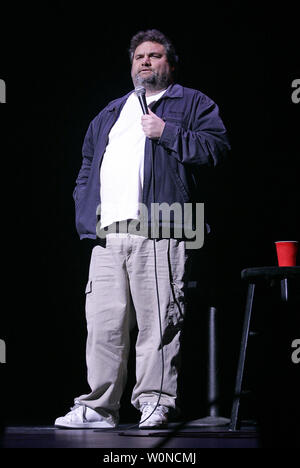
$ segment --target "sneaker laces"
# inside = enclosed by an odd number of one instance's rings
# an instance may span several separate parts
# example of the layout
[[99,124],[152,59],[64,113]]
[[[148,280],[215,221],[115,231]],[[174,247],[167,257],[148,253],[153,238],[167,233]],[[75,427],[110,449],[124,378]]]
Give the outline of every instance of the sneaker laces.
[[144,403],[141,407],[143,419],[144,420],[140,422],[144,422],[152,413],[157,413],[161,416],[163,416],[168,412],[168,408],[162,405],[155,406],[157,405],[153,403]]
[[75,403],[75,405],[71,407],[70,406],[70,411],[66,414],[66,418],[67,417],[73,418],[72,417],[75,413],[76,411],[76,414],[79,413],[78,409],[79,411],[82,407],[83,408],[82,417],[84,422],[85,418],[85,406],[77,403]]

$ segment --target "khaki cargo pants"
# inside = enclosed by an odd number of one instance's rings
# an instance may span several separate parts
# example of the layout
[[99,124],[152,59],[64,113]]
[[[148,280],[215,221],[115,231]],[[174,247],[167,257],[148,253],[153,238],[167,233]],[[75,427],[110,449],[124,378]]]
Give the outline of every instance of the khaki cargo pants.
[[[127,364],[130,342],[130,331],[137,322],[138,332],[136,346],[136,382],[132,395],[132,403],[138,410],[144,402],[157,402],[161,386],[162,366],[162,354],[159,313],[160,312],[163,341],[164,375],[160,404],[176,408],[178,374],[180,351],[180,340],[185,310],[184,296],[191,256],[183,240],[169,239],[152,240],[138,235],[121,233],[107,235],[105,247],[98,245],[93,249],[91,257],[88,283],[86,289],[86,305],[87,335],[86,358],[90,393],[74,399],[93,409],[117,415],[127,376]],[[157,298],[154,252],[154,243],[156,251],[156,262],[158,293]]]

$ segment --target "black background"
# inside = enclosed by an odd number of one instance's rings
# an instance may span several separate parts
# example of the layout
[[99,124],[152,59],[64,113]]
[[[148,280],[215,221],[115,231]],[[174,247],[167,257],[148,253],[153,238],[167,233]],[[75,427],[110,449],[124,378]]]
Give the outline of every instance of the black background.
[[[226,167],[217,169],[207,184],[210,211],[213,222],[213,263],[205,267],[217,278],[220,344],[221,408],[224,416],[229,416],[246,291],[240,280],[240,269],[253,266],[276,265],[275,240],[299,239],[299,105],[292,103],[292,81],[300,76],[296,15],[293,6],[267,8],[253,3],[231,2],[222,7],[213,3],[192,5],[171,4],[163,10],[160,4],[102,7],[100,3],[73,4],[61,1],[8,10],[4,15],[7,28],[1,32],[1,76],[7,87],[7,104],[1,105],[2,221],[3,282],[0,338],[5,340],[7,347],[7,363],[1,366],[5,423],[10,424],[52,424],[55,418],[64,414],[73,403],[73,398],[86,391],[84,289],[87,278],[91,241],[80,241],[75,230],[72,193],[81,162],[81,145],[90,120],[110,101],[132,90],[128,49],[130,39],[137,31],[152,28],[160,29],[172,39],[180,59],[179,81],[182,85],[199,89],[217,102],[230,136],[232,151]],[[183,412],[192,417],[206,416],[201,402],[205,395],[205,319],[206,295],[202,288],[191,294],[191,317],[187,327],[190,346],[186,347],[183,375]],[[134,379],[133,355],[121,415],[124,422],[137,420],[138,414],[130,405],[129,398]],[[193,272],[196,281],[204,275],[201,260],[202,253]],[[299,329],[293,329],[290,339],[299,338]],[[258,351],[254,351],[254,362],[260,358]]]

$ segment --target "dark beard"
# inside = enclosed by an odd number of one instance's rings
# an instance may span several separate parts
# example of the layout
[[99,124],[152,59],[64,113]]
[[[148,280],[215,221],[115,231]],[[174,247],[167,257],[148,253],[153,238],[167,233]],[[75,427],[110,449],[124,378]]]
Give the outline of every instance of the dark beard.
[[134,78],[133,82],[135,87],[138,86],[143,86],[148,90],[153,92],[154,91],[158,91],[167,88],[171,82],[171,78],[169,74],[159,75],[155,72],[151,72],[153,73],[149,76],[144,77],[139,74],[137,74]]

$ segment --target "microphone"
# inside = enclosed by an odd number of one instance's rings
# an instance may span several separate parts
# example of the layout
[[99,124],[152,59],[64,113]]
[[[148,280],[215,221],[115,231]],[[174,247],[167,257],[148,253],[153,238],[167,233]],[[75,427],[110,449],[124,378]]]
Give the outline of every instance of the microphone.
[[142,109],[143,114],[149,114],[145,96],[146,92],[146,89],[142,86],[136,86],[135,89],[135,93],[138,98],[139,101]]

